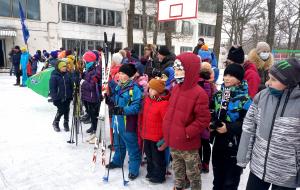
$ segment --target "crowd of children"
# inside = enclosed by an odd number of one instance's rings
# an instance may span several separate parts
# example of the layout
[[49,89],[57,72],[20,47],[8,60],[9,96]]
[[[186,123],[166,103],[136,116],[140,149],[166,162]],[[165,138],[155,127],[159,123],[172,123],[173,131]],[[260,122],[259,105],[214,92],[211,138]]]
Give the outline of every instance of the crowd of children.
[[[177,56],[164,46],[157,49],[155,45],[149,44],[145,47],[145,55],[138,60],[132,51],[125,49],[113,54],[107,94],[102,97],[101,55],[100,51],[87,51],[82,57],[84,67],[80,79],[81,99],[85,106],[86,114],[85,119],[90,118],[91,126],[86,132],[93,134],[96,130],[100,105],[102,100],[108,105],[111,121],[111,141],[114,152],[112,160],[106,167],[111,169],[122,168],[127,151],[129,158],[128,178],[134,181],[139,175],[139,169],[145,153],[147,166],[147,173],[145,178],[152,183],[163,183],[166,179],[167,167],[171,159],[174,175],[174,190],[180,190],[189,187],[193,190],[201,190],[201,173],[210,173],[209,166],[210,160],[212,156],[213,190],[237,190],[243,169],[250,162],[250,174],[247,186],[247,190],[262,189],[268,189],[272,184],[272,189],[296,189],[300,184],[299,176],[300,150],[300,114],[299,109],[300,91],[299,87],[300,77],[300,62],[296,59],[290,59],[274,64],[268,45],[264,42],[260,42],[252,53],[257,53],[254,64],[252,55],[246,62],[242,47],[233,46],[229,51],[223,78],[224,82],[218,90],[215,83],[219,76],[214,54],[209,50],[201,37],[193,52],[184,52]],[[50,94],[54,104],[58,109],[53,123],[54,131],[60,131],[59,120],[64,114],[64,130],[69,131],[69,113],[73,90],[74,70],[77,64],[69,51],[65,51],[64,59],[60,59],[57,51],[52,51],[46,65],[55,67],[50,80]],[[22,72],[28,57],[25,49],[21,49],[22,55],[17,51],[16,57],[20,57]],[[261,77],[263,72],[268,72],[268,76]],[[262,80],[267,82],[264,88],[261,84]],[[257,63],[268,65],[257,67]],[[21,81],[17,75],[17,85]],[[27,80],[25,75],[22,80]],[[39,59],[38,53],[35,59]],[[266,69],[260,72],[262,68]]]

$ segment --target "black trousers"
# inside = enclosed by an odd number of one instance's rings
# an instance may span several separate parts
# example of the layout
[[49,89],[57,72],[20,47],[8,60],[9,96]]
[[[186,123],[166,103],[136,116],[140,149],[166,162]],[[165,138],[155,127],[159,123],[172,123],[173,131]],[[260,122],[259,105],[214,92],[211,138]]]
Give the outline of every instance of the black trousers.
[[211,149],[209,141],[211,140],[207,139],[202,139],[201,137],[201,146],[199,150],[199,154],[202,164],[204,163],[205,164],[209,164],[211,155]]
[[146,155],[147,159],[147,174],[153,178],[163,181],[165,180],[166,170],[166,164],[165,155],[165,151],[159,151],[155,141],[148,140],[144,140],[144,151]]
[[20,84],[20,79],[22,74],[20,69],[16,68],[15,69],[16,83],[16,84]]
[[95,103],[87,102],[86,105],[87,105],[87,109],[88,113],[91,118],[91,127],[94,131],[95,130],[97,129],[98,115],[99,115],[100,103]]
[[54,121],[59,122],[61,117],[64,116],[64,122],[68,122],[69,120],[70,104],[70,100],[67,100],[63,102],[59,101],[54,101],[54,105],[57,107],[57,111]]
[[[265,182],[257,177],[257,176],[250,172],[247,184],[246,190],[268,190],[271,185],[270,183]],[[282,187],[275,185],[272,184],[272,186],[271,190],[296,190],[296,188],[292,188]]]
[[236,165],[236,159],[232,158],[233,159],[227,158],[223,158],[225,157],[221,155],[223,154],[215,154],[215,156],[213,152],[212,160],[213,168],[214,181],[213,179],[213,190],[237,190],[240,180],[240,176],[242,173],[242,168]]

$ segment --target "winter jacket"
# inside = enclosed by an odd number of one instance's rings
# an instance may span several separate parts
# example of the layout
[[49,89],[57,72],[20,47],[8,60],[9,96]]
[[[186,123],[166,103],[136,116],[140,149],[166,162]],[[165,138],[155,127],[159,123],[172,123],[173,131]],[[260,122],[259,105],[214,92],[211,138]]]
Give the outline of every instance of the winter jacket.
[[199,50],[201,49],[202,45],[198,45],[194,47],[193,53],[197,55],[198,55]]
[[26,74],[27,65],[29,61],[30,56],[28,52],[23,52],[21,55],[20,63],[21,65],[22,72],[25,72]]
[[218,155],[226,159],[233,159],[235,162],[238,149],[240,137],[241,137],[243,120],[252,102],[251,98],[248,94],[248,86],[246,81],[243,81],[242,84],[236,87],[230,87],[230,97],[229,102],[227,108],[226,114],[223,118],[219,118],[219,113],[222,106],[224,89],[224,83],[222,86],[220,91],[216,93],[213,99],[212,110],[213,108],[212,119],[213,122],[219,119],[226,124],[227,132],[222,134],[215,131],[211,134],[214,136],[213,155]]
[[96,103],[99,102],[102,96],[102,89],[101,85],[102,81],[101,72],[101,67],[99,66],[94,66],[84,73],[83,81],[81,83],[81,96],[82,100],[88,102],[92,103]]
[[169,102],[168,101],[170,96],[168,92],[166,95],[158,97],[154,99],[150,98],[149,96],[145,98],[143,114],[142,130],[141,135],[143,139],[150,140],[156,142],[157,142],[163,138],[162,123],[166,112],[168,107]]
[[253,99],[256,94],[257,94],[258,90],[261,80],[256,67],[254,63],[253,63],[248,60],[243,65],[245,71],[244,80],[246,80],[248,84],[248,90],[249,96]]
[[200,78],[199,83],[198,81],[198,85],[202,87],[204,89],[208,96],[209,100],[209,105],[210,103],[211,102],[214,95],[217,91],[215,84],[207,80]]
[[71,100],[73,95],[73,83],[71,78],[70,73],[66,72],[67,73],[63,73],[57,70],[59,69],[57,67],[56,69],[52,71],[49,83],[50,95],[54,102],[58,101],[63,102],[67,100]]
[[249,61],[255,64],[257,68],[261,81],[260,85],[259,86],[259,91],[265,88],[266,88],[265,83],[269,78],[268,73],[269,69],[270,69],[274,62],[274,59],[272,54],[270,52],[270,56],[268,60],[264,61],[260,58],[256,51],[256,49],[252,49],[249,53],[247,57]]
[[299,187],[300,185],[299,177],[300,155],[300,88],[298,86],[291,90],[289,97],[289,89],[285,90],[281,98],[278,98],[270,94],[269,89],[265,89],[256,95],[252,104],[244,120],[243,131],[239,148],[237,160],[239,166],[244,167],[250,162],[250,169],[252,173],[262,180],[266,182],[280,186],[292,188]]
[[112,127],[117,131],[118,127],[122,127],[126,129],[127,132],[136,132],[137,128],[138,116],[139,111],[140,111],[142,99],[142,91],[139,86],[132,81],[130,81],[127,85],[123,86],[122,87],[118,85],[114,90],[111,98],[113,101],[115,106],[117,106],[122,107],[124,111],[124,115],[113,115],[113,122],[116,118],[118,122],[118,125],[116,125],[116,121],[112,123]]
[[200,136],[201,132],[209,125],[210,119],[210,114],[208,104],[208,97],[205,91],[197,84],[199,77],[200,64],[189,64],[182,62],[185,72],[185,78],[183,83],[177,85],[172,89],[172,93],[170,98],[167,112],[163,121],[163,134],[165,141],[166,145],[172,148],[179,150],[197,150],[201,147]]
[[15,67],[19,68],[20,63],[21,55],[22,54],[20,50],[19,52],[14,52],[12,56],[12,62]]

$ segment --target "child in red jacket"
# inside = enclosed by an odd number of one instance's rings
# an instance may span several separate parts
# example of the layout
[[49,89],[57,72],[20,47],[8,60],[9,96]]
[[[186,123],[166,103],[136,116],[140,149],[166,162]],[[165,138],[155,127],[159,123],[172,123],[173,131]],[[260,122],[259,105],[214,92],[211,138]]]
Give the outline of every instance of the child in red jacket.
[[162,141],[163,137],[162,124],[168,105],[169,93],[165,89],[165,82],[159,79],[152,79],[149,83],[149,95],[145,99],[143,114],[143,121],[141,135],[144,140],[144,150],[147,157],[147,173],[146,177],[150,182],[155,183],[162,183],[165,181],[166,169],[165,152],[164,150],[160,151],[158,150],[159,146]]
[[197,83],[199,81],[200,59],[199,57],[192,53],[185,52],[179,55],[174,63],[175,77],[177,84],[172,90],[172,94],[169,101],[169,105],[163,121],[163,134],[165,142],[161,149],[169,146],[171,150],[171,154],[173,159],[173,164],[172,164],[175,177],[175,190],[183,190],[186,186],[186,175],[190,182],[191,190],[201,190],[201,177],[199,167],[196,167],[201,163],[199,157],[198,150],[201,146],[200,135],[205,128],[210,124],[210,113],[208,103],[208,97],[206,93]]

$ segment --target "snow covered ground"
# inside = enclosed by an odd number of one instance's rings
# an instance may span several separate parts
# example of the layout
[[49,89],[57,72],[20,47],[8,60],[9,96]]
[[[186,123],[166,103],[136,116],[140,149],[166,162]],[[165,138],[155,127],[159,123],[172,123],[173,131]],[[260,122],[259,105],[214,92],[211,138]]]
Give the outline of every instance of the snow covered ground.
[[[98,164],[95,172],[92,172],[91,162],[93,151],[93,146],[85,142],[81,143],[81,138],[78,146],[66,143],[71,134],[64,132],[58,133],[54,131],[51,125],[56,112],[56,108],[44,98],[27,88],[16,87],[12,85],[15,81],[15,77],[4,74],[0,74],[0,116],[1,120],[0,129],[0,190],[88,190],[107,189],[111,190],[118,189],[150,189],[171,190],[173,186],[173,181],[172,177],[167,178],[166,184],[158,185],[150,185],[143,179],[146,174],[145,167],[140,168],[140,175],[136,180],[129,182],[128,187],[123,187],[121,169],[111,170],[109,183],[101,182],[105,172],[104,168]],[[202,190],[208,190],[212,189],[212,171],[211,173],[202,175]],[[240,190],[244,190],[248,175],[248,169],[242,176],[240,186]],[[84,136],[84,142],[89,136],[84,132],[89,126],[83,124]],[[127,162],[125,162],[125,178],[128,175]],[[60,124],[62,127],[62,120]]]

